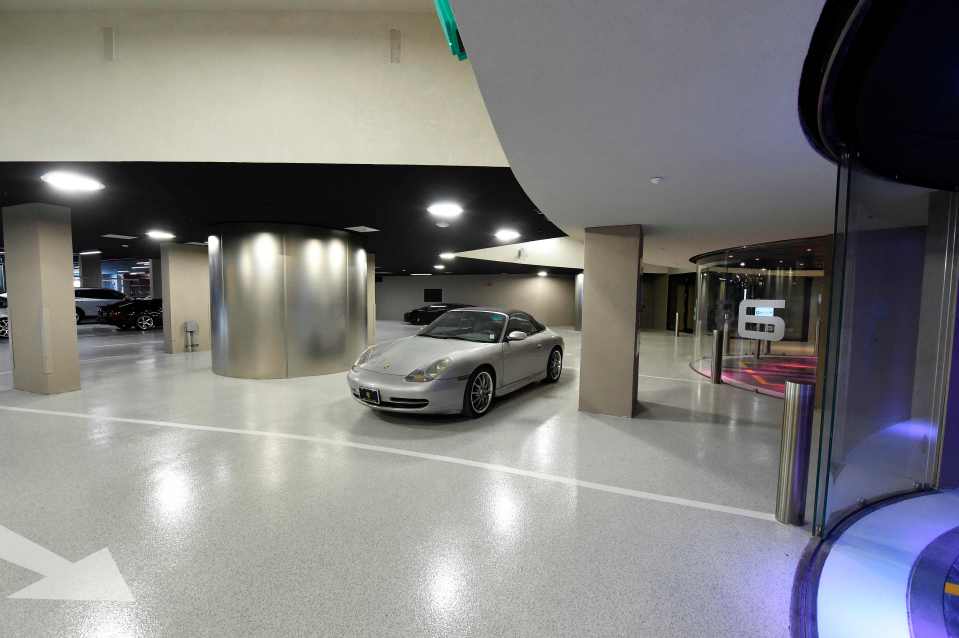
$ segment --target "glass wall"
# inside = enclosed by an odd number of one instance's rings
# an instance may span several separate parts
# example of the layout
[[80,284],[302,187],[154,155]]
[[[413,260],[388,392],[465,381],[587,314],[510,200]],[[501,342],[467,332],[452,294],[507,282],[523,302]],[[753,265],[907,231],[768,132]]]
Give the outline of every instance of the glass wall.
[[831,304],[816,496],[815,528],[818,533],[828,532],[847,514],[875,500],[927,487],[935,483],[939,435],[944,420],[955,316],[956,282],[957,195],[935,192],[883,180],[846,165],[840,172]]
[[707,376],[711,373],[714,331],[719,330],[723,343],[722,379],[725,383],[782,398],[786,380],[815,383],[821,342],[824,332],[825,297],[828,293],[826,268],[831,252],[831,240],[828,236],[739,247],[692,258],[697,267],[697,289],[694,370]]

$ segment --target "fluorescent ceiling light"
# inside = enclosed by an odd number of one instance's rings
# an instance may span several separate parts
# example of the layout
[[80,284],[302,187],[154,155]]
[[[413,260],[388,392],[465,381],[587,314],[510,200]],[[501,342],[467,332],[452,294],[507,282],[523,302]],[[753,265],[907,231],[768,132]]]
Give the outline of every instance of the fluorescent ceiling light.
[[59,190],[71,192],[88,192],[97,191],[103,189],[104,185],[100,182],[92,178],[79,174],[63,171],[52,171],[41,176],[41,180]]
[[345,230],[356,232],[363,233],[379,232],[379,229],[363,225],[355,226],[345,228]]
[[149,266],[150,264],[150,262],[146,261],[137,261],[139,262],[135,262],[139,265]]
[[79,255],[85,256],[86,255],[94,255],[101,254],[101,250],[91,250],[89,251],[83,251],[79,252]]
[[187,242],[187,245],[202,246],[207,246],[209,242]]
[[410,273],[411,276],[430,276],[433,274],[431,273]]
[[515,230],[507,228],[504,228],[496,231],[495,236],[497,240],[505,242],[510,241],[516,240],[521,236],[520,233]]
[[462,206],[455,202],[438,202],[429,206],[427,209],[430,214],[436,217],[447,219],[451,219],[459,217],[463,212]]
[[137,265],[137,266],[130,267],[133,269],[146,269],[150,267],[146,266],[141,266]]
[[435,224],[438,228],[448,228],[450,225],[450,223],[445,221],[440,221]]
[[537,273],[538,278],[539,277],[546,277],[548,276],[548,272],[544,270],[542,270]]
[[445,266],[441,264],[436,264],[435,266],[434,264],[434,269],[439,270],[444,270],[445,268]]
[[444,252],[439,254],[439,258],[443,260],[447,261],[455,259],[455,254],[451,252]]
[[174,234],[167,231],[159,230],[150,230],[145,234],[152,239],[157,240],[169,240],[175,238]]
[[115,234],[105,234],[100,236],[104,238],[123,240],[130,240],[135,239],[138,237],[129,235]]

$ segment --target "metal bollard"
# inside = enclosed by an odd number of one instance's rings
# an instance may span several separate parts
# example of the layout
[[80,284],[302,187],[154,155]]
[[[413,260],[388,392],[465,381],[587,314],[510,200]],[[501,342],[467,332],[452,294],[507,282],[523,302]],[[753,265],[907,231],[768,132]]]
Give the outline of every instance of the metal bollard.
[[804,518],[815,394],[814,384],[797,383],[786,380],[779,473],[776,508],[776,519],[782,524],[803,525]]
[[713,384],[718,384],[722,383],[723,354],[723,331],[716,329],[713,332],[713,342],[711,368],[711,380]]
[[679,336],[679,312],[675,312],[674,331],[674,336],[677,337]]

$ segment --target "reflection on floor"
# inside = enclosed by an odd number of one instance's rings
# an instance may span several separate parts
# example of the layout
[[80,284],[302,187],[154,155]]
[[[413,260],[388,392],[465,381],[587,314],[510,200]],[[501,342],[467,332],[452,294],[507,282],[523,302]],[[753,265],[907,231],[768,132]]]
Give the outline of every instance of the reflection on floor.
[[[343,374],[284,380],[238,380],[211,374],[209,353],[165,355],[158,333],[121,333],[81,325],[82,391],[49,397],[11,391],[9,374],[0,378],[0,625],[2,635],[377,636],[787,636],[792,575],[809,532],[773,522],[782,402],[707,382],[688,368],[693,338],[643,332],[640,358],[642,415],[632,420],[578,412],[579,335],[568,329],[565,373],[557,385],[537,384],[503,399],[483,419],[423,418],[372,412],[349,397]],[[45,580],[48,595],[65,598],[77,590],[58,569],[96,556],[102,573],[120,575],[132,599],[108,602],[9,598]],[[379,323],[384,340],[416,331],[399,323]],[[0,343],[0,362],[9,361],[9,346]]]
[[780,398],[784,397],[786,380],[800,383],[815,384],[817,361],[816,356],[794,356],[768,355],[758,359],[751,357],[724,357],[722,378],[724,382]]
[[959,493],[955,491],[920,495],[891,503],[864,515],[849,526],[831,545],[820,574],[816,599],[816,621],[820,638],[895,637],[936,638],[959,635],[957,620],[957,604],[959,596]]

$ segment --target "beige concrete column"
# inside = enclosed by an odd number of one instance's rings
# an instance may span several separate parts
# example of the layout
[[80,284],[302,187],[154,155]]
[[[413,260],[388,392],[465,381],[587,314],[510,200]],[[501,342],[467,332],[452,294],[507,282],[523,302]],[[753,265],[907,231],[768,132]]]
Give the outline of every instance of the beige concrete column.
[[80,378],[73,285],[73,253],[70,208],[37,203],[8,207],[2,209],[14,384],[15,389],[50,395],[80,389]]
[[371,253],[367,253],[367,281],[366,298],[367,306],[367,342],[370,346],[376,343],[376,303],[375,290],[376,286],[375,281],[376,277],[375,272],[375,255]]
[[99,253],[89,255],[79,255],[80,265],[80,273],[81,287],[88,288],[98,288],[102,287],[101,257]]
[[198,322],[197,345],[194,351],[211,350],[210,286],[208,247],[177,244],[166,244],[161,247],[161,270],[165,351],[169,354],[187,352],[184,327],[186,322],[192,320]]
[[584,282],[579,410],[630,418],[635,414],[638,383],[638,362],[641,292],[641,267],[643,251],[643,238],[641,225],[587,228],[585,232]]

